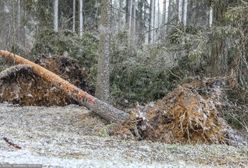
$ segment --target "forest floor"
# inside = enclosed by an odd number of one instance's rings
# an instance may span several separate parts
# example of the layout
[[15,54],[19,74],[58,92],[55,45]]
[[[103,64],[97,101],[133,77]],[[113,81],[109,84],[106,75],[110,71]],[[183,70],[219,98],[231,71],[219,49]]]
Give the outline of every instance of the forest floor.
[[172,145],[160,143],[155,143],[147,141],[139,141],[123,140],[116,137],[109,137],[106,131],[109,126],[99,118],[90,113],[87,109],[77,106],[55,107],[23,107],[6,104],[0,104],[0,164],[40,164],[46,167],[140,167],[231,167],[248,167],[248,147],[244,146],[237,147],[224,145]]

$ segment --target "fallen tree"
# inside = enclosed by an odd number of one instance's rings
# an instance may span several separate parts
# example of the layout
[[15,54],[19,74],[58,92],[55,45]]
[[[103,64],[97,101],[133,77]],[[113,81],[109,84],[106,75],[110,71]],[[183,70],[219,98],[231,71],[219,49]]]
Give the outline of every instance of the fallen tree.
[[67,94],[76,100],[79,104],[83,105],[99,115],[100,116],[106,120],[110,122],[121,122],[125,121],[128,117],[128,114],[116,108],[111,105],[100,100],[84,91],[80,89],[74,85],[63,79],[54,73],[46,69],[41,66],[30,61],[18,55],[8,52],[9,51],[0,50],[0,56],[7,59],[12,61],[17,64],[22,64],[29,65],[32,69],[32,71],[43,79],[49,82],[55,86],[62,90]]
[[[219,115],[219,112],[223,105],[222,102],[223,94],[221,89],[225,83],[225,79],[217,79],[195,80],[191,81],[179,86],[162,99],[143,107],[139,105],[129,114],[117,109],[114,107],[98,99],[77,87],[50,71],[28,60],[7,51],[0,51],[0,56],[13,61],[18,64],[26,64],[13,67],[0,73],[0,82],[6,78],[11,78],[16,72],[20,72],[27,78],[22,83],[29,79],[26,77],[24,71],[32,71],[35,75],[35,77],[39,78],[52,85],[60,89],[67,95],[76,100],[79,104],[83,105],[93,111],[105,120],[118,123],[112,130],[112,134],[116,135],[120,135],[124,138],[132,138],[140,140],[147,139],[147,140],[158,141],[166,143],[205,143],[209,144],[213,143],[228,144],[240,144],[244,142],[236,136],[235,132],[231,128]],[[50,99],[54,98],[52,95]]]

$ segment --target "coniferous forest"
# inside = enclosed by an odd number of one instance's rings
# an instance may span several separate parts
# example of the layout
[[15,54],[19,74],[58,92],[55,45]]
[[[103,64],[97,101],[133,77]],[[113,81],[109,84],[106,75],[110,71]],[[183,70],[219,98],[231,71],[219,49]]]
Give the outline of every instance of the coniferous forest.
[[[0,0],[0,139],[0,164],[32,164],[67,167],[117,167],[127,166],[128,167],[188,167],[219,167],[248,167],[247,157],[248,124],[248,1],[244,0]],[[23,154],[21,150],[29,150],[29,154]],[[12,159],[17,155],[21,155],[21,159]],[[165,156],[170,156],[175,159],[169,159]],[[94,148],[99,146],[99,152]],[[45,157],[45,161],[40,158]]]

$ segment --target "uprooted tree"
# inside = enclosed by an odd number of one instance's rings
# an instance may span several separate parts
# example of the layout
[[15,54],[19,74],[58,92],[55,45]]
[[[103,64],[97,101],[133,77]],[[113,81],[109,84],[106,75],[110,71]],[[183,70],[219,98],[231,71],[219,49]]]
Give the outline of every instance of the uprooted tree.
[[100,116],[106,120],[110,122],[120,122],[124,121],[128,118],[128,114],[118,109],[117,109],[111,105],[106,103],[91,95],[72,84],[50,71],[49,71],[41,66],[30,61],[18,55],[16,55],[7,51],[1,50],[0,51],[0,56],[13,61],[14,62],[18,64],[22,64],[29,65],[33,71],[33,72],[39,76],[43,79],[49,82],[60,89],[73,98],[80,104],[85,106],[96,113]]
[[18,72],[22,70],[30,70],[45,81],[57,87],[67,95],[73,98],[80,104],[85,106],[109,122],[113,122],[120,123],[112,130],[114,135],[120,135],[125,137],[130,136],[138,140],[146,139],[168,143],[231,143],[230,139],[236,141],[232,137],[234,134],[231,129],[222,118],[218,116],[218,108],[221,97],[221,93],[220,86],[222,82],[218,80],[205,80],[207,81],[196,80],[178,87],[162,99],[157,101],[153,106],[141,107],[136,107],[130,115],[116,108],[111,105],[100,100],[75,86],[57,75],[41,66],[10,52],[0,50],[0,56],[13,61],[18,64],[25,64],[22,66],[16,66],[9,69],[0,74],[0,81],[9,74]]

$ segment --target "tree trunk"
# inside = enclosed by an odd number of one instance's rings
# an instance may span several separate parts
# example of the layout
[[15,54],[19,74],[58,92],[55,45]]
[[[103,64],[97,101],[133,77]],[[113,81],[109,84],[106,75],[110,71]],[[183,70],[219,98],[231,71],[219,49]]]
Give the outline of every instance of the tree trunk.
[[57,32],[58,32],[58,0],[54,0],[54,31]]
[[79,34],[81,38],[83,34],[83,27],[84,23],[83,18],[83,0],[79,0],[79,20],[80,18],[79,25]]
[[162,39],[165,40],[165,38],[167,30],[168,19],[169,9],[169,5],[170,1],[168,0],[164,0],[163,3],[163,10],[162,14],[163,12],[162,19],[162,30],[161,28],[162,35]]
[[158,0],[157,3],[157,26],[159,29],[160,25],[160,1]]
[[101,6],[101,10],[100,29],[100,34],[99,53],[98,62],[97,77],[96,96],[100,99],[106,102],[108,102],[110,98],[109,83],[109,58],[110,50],[109,52],[110,38],[110,23],[109,4],[109,0],[102,0]]
[[161,26],[160,21],[161,23],[160,17],[160,13],[161,15],[160,10],[160,0],[158,0],[157,3],[157,30],[158,28],[157,33],[157,37],[158,43],[160,41],[161,33],[161,29],[160,24]]
[[152,8],[153,0],[150,0],[149,13],[149,23],[148,38],[148,42],[150,45],[152,38]]
[[129,33],[129,44],[130,44],[132,36],[132,22],[133,18],[132,20],[133,14],[133,0],[130,0],[129,16],[129,29],[128,27]]
[[187,24],[187,20],[188,6],[188,0],[184,0],[184,4],[183,17],[183,25],[186,26]]
[[76,0],[73,0],[73,24],[72,31],[75,32],[75,20],[76,6]]
[[213,22],[213,8],[211,4],[209,11],[209,26],[211,29]]
[[133,39],[131,40],[136,41],[136,18],[137,20],[136,15],[138,14],[136,14],[137,0],[133,0],[133,10],[132,25],[132,35]]
[[128,26],[129,22],[129,12],[130,6],[129,8],[130,2],[130,0],[126,0],[126,8],[125,6],[126,14],[125,12],[126,16],[125,14],[126,28],[130,27]]
[[179,0],[178,3],[178,19],[179,23],[182,23],[183,13],[183,0]]
[[17,0],[17,37],[18,43],[20,43],[21,37],[21,4],[20,0]]
[[154,44],[155,40],[155,23],[156,19],[155,12],[156,14],[155,10],[156,12],[156,7],[155,3],[156,5],[156,0],[153,0],[153,15],[152,24],[153,22],[152,27],[153,31],[152,32],[152,40]]
[[166,5],[165,18],[165,25],[166,23],[165,29],[165,33],[167,30],[168,24],[167,26],[169,18],[169,12],[170,0],[166,0]]
[[166,0],[163,0],[163,9],[162,14],[163,12],[162,17],[162,23],[164,26],[165,22],[166,8]]
[[1,56],[14,62],[14,63],[21,64],[29,65],[32,69],[34,73],[41,77],[43,79],[49,82],[60,89],[73,98],[80,104],[85,106],[103,118],[107,121],[112,122],[121,122],[127,119],[128,118],[128,114],[120,110],[119,110],[112,106],[94,97],[77,87],[50,71],[42,67],[41,66],[21,57],[22,56],[16,55],[7,51],[0,50],[0,56]]
[[117,25],[118,31],[119,33],[121,31],[122,23],[122,5],[123,1],[121,0],[119,2],[118,16],[118,20],[120,21],[117,21]]

